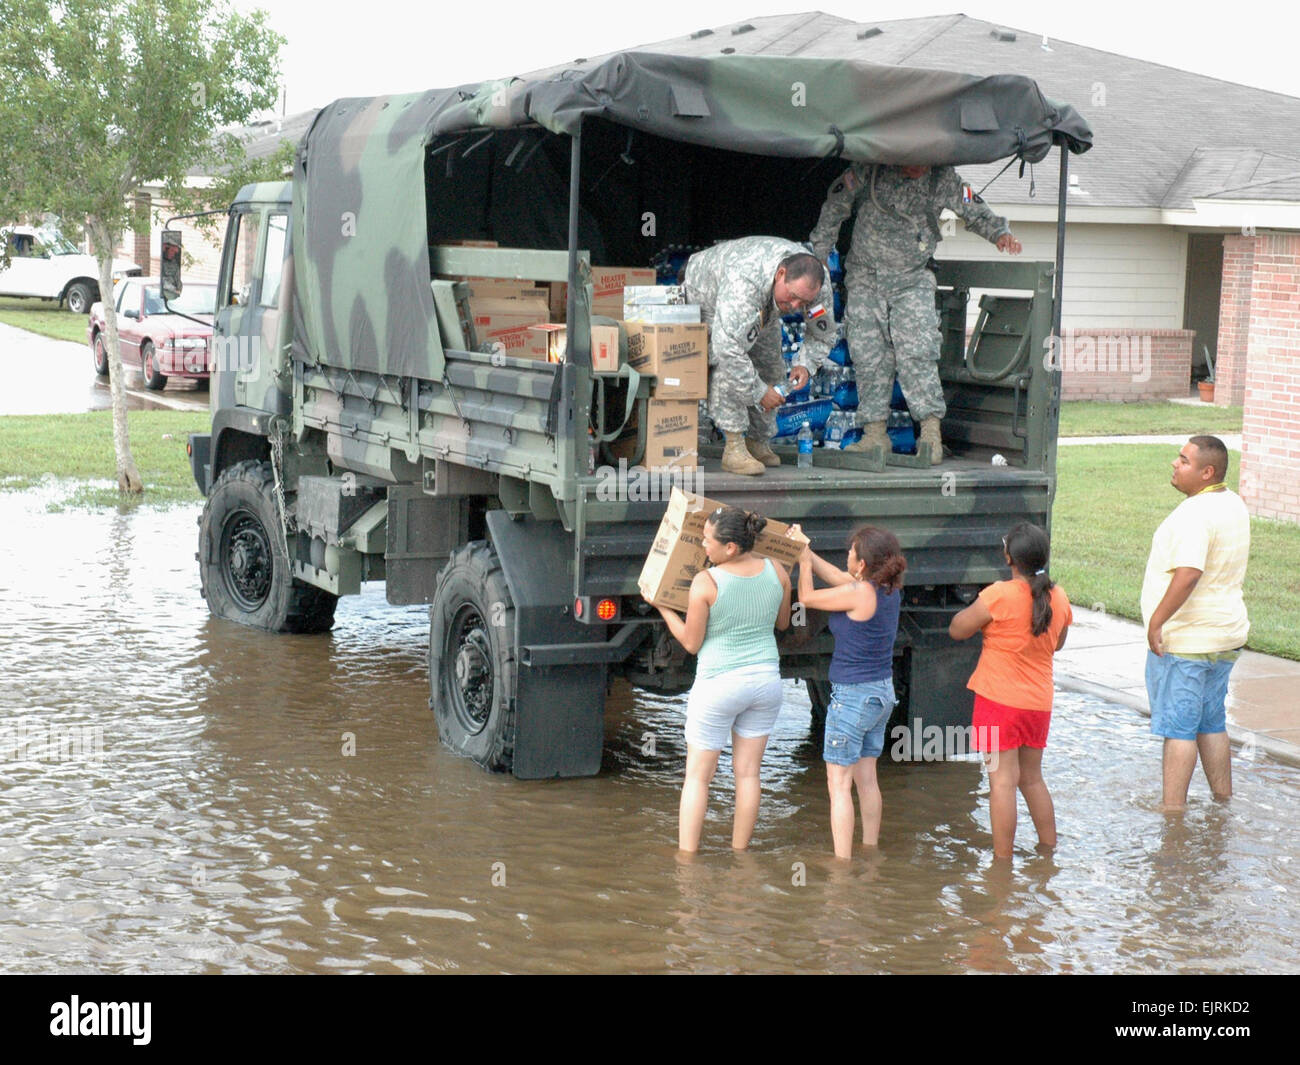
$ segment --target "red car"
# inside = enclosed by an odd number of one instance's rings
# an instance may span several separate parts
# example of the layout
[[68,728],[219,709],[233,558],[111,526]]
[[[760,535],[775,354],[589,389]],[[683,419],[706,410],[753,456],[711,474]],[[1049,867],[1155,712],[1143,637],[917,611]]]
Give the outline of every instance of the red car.
[[[187,283],[181,296],[170,304],[171,314],[162,301],[158,278],[128,278],[118,285],[113,296],[123,367],[139,366],[144,386],[151,390],[163,390],[170,375],[207,381],[211,367],[210,351],[216,290],[215,285]],[[92,350],[95,373],[101,377],[108,374],[105,304],[97,301],[91,308],[88,325],[88,340]],[[186,313],[202,320],[197,322],[186,317]]]

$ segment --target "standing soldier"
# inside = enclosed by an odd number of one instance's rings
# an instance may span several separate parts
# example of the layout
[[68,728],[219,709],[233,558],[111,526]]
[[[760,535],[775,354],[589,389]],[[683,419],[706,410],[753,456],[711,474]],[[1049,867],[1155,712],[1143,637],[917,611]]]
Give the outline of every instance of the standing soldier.
[[781,351],[781,315],[802,312],[806,323],[804,342],[797,364],[790,375],[792,391],[804,387],[812,371],[824,364],[834,339],[830,284],[823,264],[798,244],[778,237],[756,236],[722,242],[690,256],[683,278],[688,302],[700,304],[703,319],[709,326],[709,415],[726,440],[721,469],[726,472],[755,475],[781,463],[769,445],[775,431],[775,411],[785,400],[775,387],[787,379]]
[[930,442],[932,464],[942,461],[940,422],[947,410],[938,373],[940,340],[935,302],[936,280],[927,265],[940,239],[939,212],[947,207],[964,219],[966,227],[1010,254],[1019,254],[1022,244],[1012,235],[1006,219],[995,215],[950,167],[892,166],[855,163],[833,183],[811,238],[815,253],[824,260],[837,241],[842,223],[857,209],[851,245],[845,260],[847,297],[845,316],[846,337],[856,374],[863,439],[847,450],[864,450],[879,444],[886,453],[891,449],[886,430],[894,377],[896,372],[911,412],[921,423],[921,440]]

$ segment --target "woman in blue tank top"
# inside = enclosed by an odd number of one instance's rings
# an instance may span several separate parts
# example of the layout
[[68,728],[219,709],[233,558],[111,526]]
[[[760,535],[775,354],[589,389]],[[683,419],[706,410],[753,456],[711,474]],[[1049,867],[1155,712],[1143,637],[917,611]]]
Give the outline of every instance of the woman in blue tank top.
[[[807,608],[829,611],[829,628],[836,639],[829,672],[833,695],[826,717],[824,749],[831,808],[831,825],[835,855],[846,860],[852,856],[854,830],[853,787],[857,786],[865,847],[878,844],[883,802],[876,777],[876,761],[883,750],[885,729],[896,701],[892,682],[894,645],[897,633],[905,561],[897,538],[886,529],[862,525],[850,537],[846,570],[840,570],[806,548],[800,561],[798,585],[799,601]],[[830,586],[814,590],[814,575]]]
[[672,610],[657,606],[671,633],[689,654],[698,654],[695,682],[689,697],[686,722],[687,762],[679,813],[679,848],[685,852],[697,852],[707,807],[708,789],[728,737],[732,742],[735,800],[732,848],[746,850],[756,822],[760,796],[759,767],[783,698],[774,628],[787,629],[790,616],[790,580],[784,568],[751,552],[767,519],[735,508],[721,507],[705,523],[702,541],[711,568],[699,571],[691,583],[686,618]]

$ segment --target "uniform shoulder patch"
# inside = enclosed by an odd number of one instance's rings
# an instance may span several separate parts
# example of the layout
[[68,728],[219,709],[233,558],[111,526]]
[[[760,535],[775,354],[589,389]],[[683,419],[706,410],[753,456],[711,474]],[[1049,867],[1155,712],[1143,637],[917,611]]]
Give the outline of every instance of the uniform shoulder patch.
[[753,323],[746,334],[745,340],[747,344],[751,345],[756,341],[760,331],[760,327],[758,323]]

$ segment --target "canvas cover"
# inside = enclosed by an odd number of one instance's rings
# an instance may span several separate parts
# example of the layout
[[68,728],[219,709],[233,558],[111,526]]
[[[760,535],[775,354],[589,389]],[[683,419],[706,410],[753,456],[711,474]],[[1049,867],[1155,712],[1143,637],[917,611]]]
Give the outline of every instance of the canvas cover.
[[[986,77],[829,59],[733,55],[694,57],[627,51],[590,68],[410,95],[340,100],[322,110],[299,146],[294,169],[295,357],[355,369],[421,377],[437,332],[429,283],[428,241],[437,236],[425,212],[430,151],[456,144],[456,157],[468,157],[485,131],[540,131],[569,136],[595,125],[632,131],[709,153],[730,152],[781,160],[815,160],[962,165],[1017,156],[1036,163],[1057,143],[1078,154],[1091,147],[1091,130],[1074,108],[1047,100],[1031,79],[1010,75]],[[562,247],[560,222],[567,211],[567,174],[560,174],[567,147],[544,173],[530,177],[528,210],[550,227],[520,246]],[[467,195],[461,166],[462,200],[451,213],[482,209],[506,195],[483,170],[481,194]],[[596,232],[579,238],[599,263]]]

